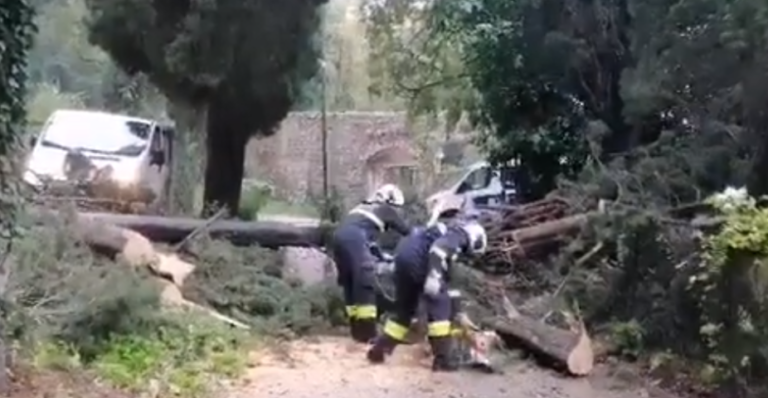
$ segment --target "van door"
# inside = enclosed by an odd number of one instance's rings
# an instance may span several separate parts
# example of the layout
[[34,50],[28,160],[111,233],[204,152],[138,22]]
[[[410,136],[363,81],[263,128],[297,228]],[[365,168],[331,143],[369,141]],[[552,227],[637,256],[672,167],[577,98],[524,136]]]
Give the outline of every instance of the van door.
[[168,152],[170,146],[168,142],[167,135],[162,128],[156,126],[153,132],[148,155],[149,159],[149,166],[147,179],[150,187],[158,199],[164,197],[165,183],[168,177],[169,169],[169,156]]
[[471,199],[477,205],[497,204],[501,202],[503,194],[503,190],[498,170],[494,169],[489,166],[483,166],[470,173],[462,182],[457,189],[456,194],[465,195]]

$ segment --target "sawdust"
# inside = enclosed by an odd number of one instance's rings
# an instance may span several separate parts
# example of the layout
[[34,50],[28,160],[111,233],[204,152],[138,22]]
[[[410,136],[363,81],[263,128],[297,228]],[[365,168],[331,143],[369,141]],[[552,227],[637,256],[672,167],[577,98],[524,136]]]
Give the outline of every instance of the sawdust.
[[434,373],[429,370],[430,361],[421,346],[401,346],[385,365],[369,365],[365,359],[366,346],[352,343],[340,337],[323,337],[273,346],[252,354],[252,366],[244,379],[225,392],[225,398],[265,398],[274,397],[297,398],[320,398],[324,397],[355,398],[364,396],[368,398],[410,397],[421,398],[473,397],[482,398],[529,398],[533,397],[566,398],[647,398],[655,396],[635,381],[620,384],[604,372],[597,371],[596,376],[580,379],[565,378],[521,359],[508,365],[503,375],[488,375],[464,371],[450,374]]

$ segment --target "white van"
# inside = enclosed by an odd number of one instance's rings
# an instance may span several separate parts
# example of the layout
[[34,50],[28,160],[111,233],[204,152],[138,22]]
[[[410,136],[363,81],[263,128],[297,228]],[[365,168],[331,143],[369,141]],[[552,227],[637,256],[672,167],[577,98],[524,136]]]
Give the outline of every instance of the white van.
[[34,137],[32,149],[27,161],[23,178],[27,183],[38,186],[42,185],[45,180],[66,180],[65,171],[65,159],[68,153],[75,150],[87,157],[97,168],[111,166],[113,170],[112,177],[119,183],[128,186],[144,186],[149,188],[156,194],[155,198],[163,198],[167,190],[167,185],[170,175],[172,129],[151,120],[97,111],[81,110],[57,110],[49,118],[38,135]]
[[488,161],[480,161],[471,165],[462,173],[460,178],[451,183],[448,188],[431,195],[426,201],[427,208],[432,209],[439,202],[454,203],[457,197],[470,199],[474,205],[491,205],[514,202],[516,198],[516,190],[514,184],[514,165],[499,167],[492,167]]

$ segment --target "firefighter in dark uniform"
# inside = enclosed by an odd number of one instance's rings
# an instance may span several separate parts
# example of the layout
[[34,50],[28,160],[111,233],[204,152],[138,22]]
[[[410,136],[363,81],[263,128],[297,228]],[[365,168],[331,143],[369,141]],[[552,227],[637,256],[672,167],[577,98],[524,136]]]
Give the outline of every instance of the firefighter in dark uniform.
[[451,264],[460,255],[474,256],[485,251],[487,244],[486,230],[476,220],[457,220],[444,224],[438,223],[422,231],[414,232],[399,243],[395,255],[395,297],[396,314],[384,324],[384,332],[367,353],[368,360],[373,363],[382,363],[387,355],[390,355],[398,344],[404,341],[414,315],[423,296],[426,300],[428,319],[428,336],[434,357],[432,367],[433,371],[453,371],[459,367],[452,353],[454,343],[452,335],[451,315],[452,311],[449,290]]
[[393,229],[404,236],[410,232],[410,228],[400,216],[399,208],[404,204],[404,195],[396,185],[388,184],[381,187],[368,199],[351,210],[333,234],[331,245],[332,255],[337,266],[338,280],[343,289],[347,315],[349,320],[351,337],[358,342],[369,342],[375,338],[377,333],[377,317],[375,283],[375,260],[371,251],[371,247],[383,231]]

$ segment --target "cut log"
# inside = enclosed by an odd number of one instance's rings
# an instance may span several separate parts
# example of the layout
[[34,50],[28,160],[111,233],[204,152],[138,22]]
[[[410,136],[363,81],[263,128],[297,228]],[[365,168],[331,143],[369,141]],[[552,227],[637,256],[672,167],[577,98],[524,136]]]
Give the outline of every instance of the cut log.
[[567,373],[573,376],[586,376],[592,371],[594,364],[594,356],[591,341],[588,334],[582,324],[578,333],[560,329],[521,314],[509,319],[495,318],[486,321],[498,334],[507,347],[518,348],[530,353],[544,365]]
[[560,236],[579,229],[586,224],[588,220],[588,216],[584,214],[580,214],[551,221],[528,227],[517,229],[511,232],[514,239],[522,244],[527,241],[543,239],[548,239],[554,236]]
[[118,255],[122,253],[124,248],[128,245],[129,237],[124,234],[124,229],[111,225],[96,221],[75,219],[73,228],[75,235],[85,243],[95,252],[110,258],[115,259]]
[[286,223],[266,221],[251,222],[230,220],[219,220],[210,225],[206,226],[207,220],[191,218],[177,218],[128,214],[96,213],[79,213],[78,220],[89,224],[93,222],[132,230],[137,232],[154,242],[168,243],[173,244],[181,242],[190,234],[199,229],[204,228],[211,237],[217,239],[226,239],[235,245],[246,246],[257,244],[269,248],[277,248],[285,246],[312,247],[321,247],[324,243],[325,232],[328,227],[324,226],[298,226]]
[[118,258],[131,267],[148,267],[158,278],[161,289],[161,299],[165,304],[195,311],[207,315],[236,327],[247,329],[248,325],[210,309],[184,299],[180,289],[186,277],[194,271],[194,265],[180,259],[174,254],[166,254],[155,251],[150,241],[139,233],[87,217],[75,217],[74,228],[78,237],[93,250],[114,259]]

